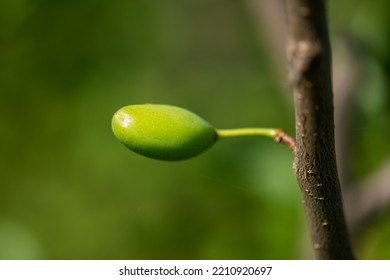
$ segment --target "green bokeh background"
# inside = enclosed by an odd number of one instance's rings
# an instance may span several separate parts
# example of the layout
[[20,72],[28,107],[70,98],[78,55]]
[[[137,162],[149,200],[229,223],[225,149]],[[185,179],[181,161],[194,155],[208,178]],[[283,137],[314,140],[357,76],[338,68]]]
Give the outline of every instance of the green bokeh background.
[[[112,114],[123,105],[142,103],[162,103],[185,107],[198,114],[219,128],[254,126],[281,127],[293,134],[294,128],[291,97],[282,92],[281,82],[264,47],[264,37],[260,36],[247,1],[219,0],[117,1],[1,0],[0,8],[0,259],[304,259],[313,257],[300,195],[292,169],[292,156],[286,148],[265,140],[246,139],[226,140],[200,156],[187,161],[169,163],[144,158],[125,149],[113,136],[110,125]],[[331,36],[336,40],[342,32],[353,34],[366,49],[364,63],[366,74],[357,95],[355,154],[353,170],[357,178],[363,178],[378,167],[389,155],[389,55],[390,1],[336,1],[330,3]],[[359,257],[365,259],[390,259],[390,230],[389,215],[384,213],[368,227],[362,229],[362,237],[354,244]]]

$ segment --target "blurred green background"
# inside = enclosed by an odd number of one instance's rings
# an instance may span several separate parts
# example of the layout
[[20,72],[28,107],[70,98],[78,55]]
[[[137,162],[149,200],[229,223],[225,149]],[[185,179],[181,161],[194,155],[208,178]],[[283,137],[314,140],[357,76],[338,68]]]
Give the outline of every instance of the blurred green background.
[[[304,259],[313,257],[300,195],[292,169],[292,156],[286,148],[266,140],[246,139],[226,140],[200,156],[188,161],[168,163],[144,158],[125,149],[113,136],[110,125],[112,114],[123,105],[142,103],[165,103],[184,107],[195,112],[219,128],[254,126],[282,127],[292,135],[294,130],[292,101],[274,67],[265,46],[265,37],[254,18],[250,1],[216,0],[126,1],[76,0],[1,0],[0,9],[0,259]],[[390,1],[346,1],[342,3],[332,0],[330,4],[331,35],[336,41],[342,32],[355,35],[365,47],[364,65],[368,71],[357,94],[356,127],[354,172],[362,178],[378,167],[389,155],[389,121],[389,58]],[[390,230],[389,215],[384,214],[369,227],[362,229],[364,233],[355,246],[359,258],[390,258]]]

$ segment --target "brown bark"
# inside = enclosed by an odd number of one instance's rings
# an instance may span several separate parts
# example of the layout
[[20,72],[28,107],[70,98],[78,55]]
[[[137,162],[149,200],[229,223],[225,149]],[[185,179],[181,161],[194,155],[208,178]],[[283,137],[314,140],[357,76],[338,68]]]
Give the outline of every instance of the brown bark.
[[325,2],[321,0],[286,0],[288,23],[288,40],[289,82],[294,94],[296,131],[296,155],[294,164],[297,178],[302,194],[305,211],[307,216],[316,257],[320,259],[354,259],[351,248],[343,211],[342,199],[336,164],[334,137],[333,100],[331,73],[331,53],[326,18]]

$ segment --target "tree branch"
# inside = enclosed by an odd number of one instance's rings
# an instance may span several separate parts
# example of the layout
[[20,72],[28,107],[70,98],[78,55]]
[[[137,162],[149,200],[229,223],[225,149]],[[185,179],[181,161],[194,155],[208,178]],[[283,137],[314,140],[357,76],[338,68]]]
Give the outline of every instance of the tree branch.
[[335,118],[336,152],[337,158],[338,172],[344,198],[346,199],[345,194],[349,194],[353,192],[350,188],[353,179],[351,166],[353,148],[353,139],[354,135],[353,131],[354,127],[353,117],[356,110],[356,93],[362,79],[362,70],[361,59],[362,55],[351,39],[344,36],[338,39],[338,47],[335,53],[333,72]]
[[336,150],[338,166],[338,171],[341,183],[343,196],[344,197],[345,213],[350,234],[352,240],[358,239],[363,230],[378,217],[390,209],[390,159],[388,159],[380,166],[371,173],[367,178],[362,181],[356,182],[351,171],[352,150],[354,124],[353,118],[356,108],[355,94],[361,83],[362,78],[365,74],[363,70],[364,66],[362,64],[367,55],[364,47],[362,43],[348,33],[342,33],[343,37],[339,39],[338,56],[335,60],[334,75],[333,75],[335,98],[335,117],[336,139]]
[[307,216],[316,257],[320,259],[352,259],[353,255],[350,245],[344,216],[335,155],[332,84],[331,79],[331,56],[326,19],[324,1],[318,0],[286,0],[287,7],[289,40],[287,49],[289,65],[289,82],[294,94],[296,126],[296,145],[295,170],[298,183],[300,187]]
[[371,222],[390,208],[390,187],[389,189],[390,181],[390,159],[389,159],[363,182],[348,189],[345,203],[346,207],[346,215],[348,218],[348,222],[351,232],[355,238],[358,236],[358,232],[363,228],[364,228]]

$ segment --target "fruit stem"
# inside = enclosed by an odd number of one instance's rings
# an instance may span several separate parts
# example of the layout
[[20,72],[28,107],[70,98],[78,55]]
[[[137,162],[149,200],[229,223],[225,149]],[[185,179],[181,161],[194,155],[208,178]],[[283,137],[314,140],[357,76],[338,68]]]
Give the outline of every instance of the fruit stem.
[[262,136],[267,137],[273,139],[277,143],[281,143],[287,145],[295,156],[295,139],[292,137],[286,134],[283,130],[274,128],[239,128],[237,129],[216,129],[216,132],[218,139],[224,139],[237,137],[252,136]]
[[219,139],[248,136],[263,136],[268,137],[274,139],[277,133],[278,129],[268,128],[239,128],[237,129],[217,129],[217,134]]

